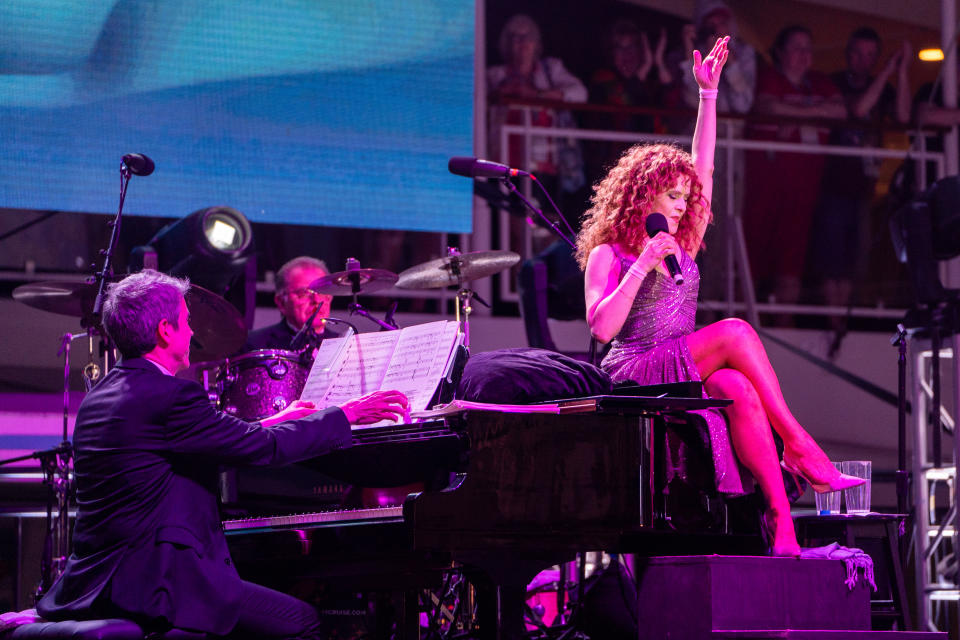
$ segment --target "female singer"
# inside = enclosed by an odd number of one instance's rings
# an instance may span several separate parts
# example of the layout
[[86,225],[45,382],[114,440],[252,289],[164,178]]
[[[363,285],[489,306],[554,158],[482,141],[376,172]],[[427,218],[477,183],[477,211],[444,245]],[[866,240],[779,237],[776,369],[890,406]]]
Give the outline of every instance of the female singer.
[[[578,238],[578,261],[585,270],[587,318],[592,334],[602,342],[614,341],[601,366],[617,381],[632,380],[642,384],[703,380],[707,395],[734,400],[725,410],[730,430],[717,410],[704,412],[710,432],[718,486],[739,474],[728,453],[731,440],[738,460],[753,474],[768,503],[763,518],[772,556],[796,556],[800,554],[770,424],[784,441],[783,468],[805,478],[817,492],[847,488],[864,481],[840,473],[788,409],[777,378],[758,335],[746,322],[732,317],[694,331],[699,274],[694,260],[711,217],[712,178],[716,130],[716,100],[721,72],[728,55],[726,37],[719,39],[705,59],[695,50],[693,72],[701,93],[691,155],[671,145],[638,145],[628,150],[597,186]],[[655,211],[666,217],[669,231],[649,238],[645,232],[646,218]],[[677,259],[685,282],[678,286],[669,275],[663,261],[671,254]]]

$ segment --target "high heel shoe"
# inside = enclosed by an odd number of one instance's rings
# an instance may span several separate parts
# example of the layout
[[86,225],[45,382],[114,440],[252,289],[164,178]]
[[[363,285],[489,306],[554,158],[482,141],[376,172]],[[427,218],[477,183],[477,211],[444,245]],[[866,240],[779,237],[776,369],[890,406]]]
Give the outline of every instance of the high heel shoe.
[[828,480],[821,477],[814,479],[812,469],[803,468],[801,460],[794,461],[789,453],[785,451],[781,466],[787,472],[801,477],[818,493],[842,490],[858,486],[865,483],[865,479],[842,473],[828,462],[821,470],[831,476]]

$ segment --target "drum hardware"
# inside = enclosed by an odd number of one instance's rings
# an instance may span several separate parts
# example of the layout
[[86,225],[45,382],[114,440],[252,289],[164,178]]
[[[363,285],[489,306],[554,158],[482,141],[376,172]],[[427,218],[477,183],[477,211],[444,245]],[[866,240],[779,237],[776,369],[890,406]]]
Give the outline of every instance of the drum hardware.
[[309,287],[314,293],[336,296],[351,295],[353,299],[348,308],[350,315],[358,315],[375,323],[383,330],[395,330],[399,328],[393,320],[393,314],[396,304],[382,321],[375,317],[359,303],[357,299],[360,294],[368,294],[388,288],[397,283],[398,275],[387,270],[368,268],[361,268],[360,262],[351,256],[346,262],[345,271],[329,274],[312,282]]
[[219,373],[216,386],[219,392],[219,408],[225,412],[248,421],[256,421],[275,414],[299,398],[309,372],[309,363],[302,362],[300,353],[283,350],[257,350],[226,360]]
[[88,347],[88,363],[82,368],[82,375],[85,387],[88,392],[99,382],[102,372],[101,368],[94,359],[93,348],[93,331],[87,331]]
[[352,257],[347,259],[345,271],[328,274],[312,282],[308,288],[318,294],[336,296],[368,294],[392,287],[397,281],[398,275],[387,270],[370,268],[361,268],[359,261]]
[[396,287],[406,289],[421,289],[454,286],[458,288],[457,296],[456,319],[461,325],[461,330],[465,337],[464,345],[469,347],[469,317],[472,312],[472,300],[475,299],[488,308],[491,306],[469,287],[463,287],[465,283],[495,274],[516,265],[520,260],[519,254],[506,250],[475,252],[463,254],[455,247],[448,247],[448,256],[423,263],[410,268],[401,273]]
[[[197,362],[217,360],[234,353],[244,345],[247,333],[243,318],[239,311],[222,297],[197,285],[191,285],[185,297],[190,313],[190,325],[194,332],[191,342],[191,359]],[[19,302],[44,311],[81,318],[81,325],[102,338],[106,337],[94,312],[98,285],[88,279],[82,282],[72,281],[55,281],[31,283],[19,286],[13,292],[13,298]],[[101,373],[107,372],[105,366]],[[109,278],[111,282],[117,278]]]
[[218,360],[234,353],[241,349],[246,340],[247,330],[243,316],[234,306],[222,297],[202,287],[192,284],[184,298],[190,313],[190,326],[193,331],[190,356],[193,362],[202,362]]
[[[69,506],[75,489],[72,462],[73,449],[69,437],[69,397],[70,347],[73,340],[87,338],[91,340],[90,352],[92,357],[92,338],[97,333],[90,331],[80,334],[64,333],[57,355],[64,357],[62,433],[63,440],[60,444],[52,448],[0,461],[0,466],[32,459],[39,459],[45,482],[50,488],[46,521],[47,528],[41,563],[40,581],[35,592],[35,597],[39,600],[63,571],[71,549],[69,518]],[[92,360],[85,368],[101,368]]]
[[448,256],[423,263],[407,269],[400,274],[396,286],[402,289],[426,289],[453,286],[462,287],[463,283],[493,275],[517,264],[520,260],[519,254],[507,250],[479,251],[462,254],[455,248],[449,248]]
[[40,310],[89,320],[94,306],[97,285],[92,278],[88,278],[83,281],[53,281],[29,283],[15,288],[12,294],[13,299],[26,305]]

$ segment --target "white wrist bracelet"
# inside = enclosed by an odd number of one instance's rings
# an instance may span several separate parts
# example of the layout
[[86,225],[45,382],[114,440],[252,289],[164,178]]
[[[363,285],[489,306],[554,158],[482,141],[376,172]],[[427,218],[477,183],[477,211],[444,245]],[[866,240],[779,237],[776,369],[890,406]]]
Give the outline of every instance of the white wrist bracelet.
[[701,99],[716,99],[718,94],[718,89],[707,89],[699,88],[699,94]]
[[647,274],[635,261],[628,270],[625,276],[636,278],[642,281],[646,276]]

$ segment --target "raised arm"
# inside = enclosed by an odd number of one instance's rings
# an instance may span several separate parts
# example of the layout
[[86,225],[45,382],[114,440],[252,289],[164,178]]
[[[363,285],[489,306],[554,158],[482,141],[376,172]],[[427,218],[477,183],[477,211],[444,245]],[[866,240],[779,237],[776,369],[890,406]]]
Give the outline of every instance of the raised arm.
[[[857,119],[863,119],[867,118],[880,99],[892,74],[898,69],[902,67],[901,62],[903,54],[902,50],[893,54],[861,96],[850,105],[850,117]],[[899,92],[898,95],[896,116],[899,122],[901,116]]]
[[[717,126],[716,109],[716,98],[722,69],[728,57],[727,44],[730,36],[726,36],[717,40],[707,57],[703,58],[698,50],[693,51],[693,73],[699,88],[700,96],[697,119],[692,142],[692,156],[695,168],[701,183],[705,205],[709,207],[712,200],[714,158]],[[697,229],[698,239],[702,239],[709,221],[705,216]]]

